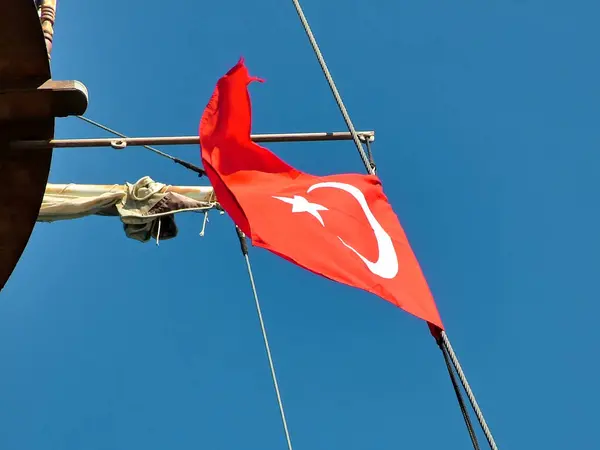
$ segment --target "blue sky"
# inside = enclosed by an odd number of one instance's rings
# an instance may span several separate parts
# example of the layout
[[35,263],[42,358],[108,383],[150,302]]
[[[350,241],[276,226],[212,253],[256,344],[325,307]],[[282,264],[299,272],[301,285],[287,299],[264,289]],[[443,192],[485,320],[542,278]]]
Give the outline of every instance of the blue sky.
[[[590,1],[516,0],[508,2],[442,1],[383,2],[303,0],[304,7],[357,128],[377,130],[374,150],[380,177],[425,272],[451,339],[501,449],[592,449],[598,401],[598,339],[594,330],[600,249],[598,195],[600,163],[600,64],[597,57],[599,3]],[[117,219],[97,217],[38,226],[15,272],[0,297],[0,447],[7,450],[210,449],[285,449],[285,442],[245,267],[230,219],[213,214],[205,237],[200,239],[201,215],[179,215],[180,236],[159,246],[127,240]],[[59,2],[53,56],[54,78],[83,80],[90,92],[88,116],[131,136],[196,134],[198,120],[218,78],[243,55],[252,74],[267,80],[251,87],[254,116],[253,133],[344,130],[344,126],[290,1],[166,2]],[[315,276],[256,248],[251,255],[295,449],[343,448],[349,450],[468,448],[470,444],[440,352],[422,322],[374,296]],[[138,147],[119,151],[108,149],[57,149],[50,176],[51,183],[124,183],[148,175],[161,182],[183,185],[199,183],[195,175]],[[317,175],[364,170],[351,142],[269,145],[273,151],[300,169]],[[57,137],[105,137],[104,133],[74,118],[58,120]],[[194,162],[200,162],[198,146],[163,149]]]

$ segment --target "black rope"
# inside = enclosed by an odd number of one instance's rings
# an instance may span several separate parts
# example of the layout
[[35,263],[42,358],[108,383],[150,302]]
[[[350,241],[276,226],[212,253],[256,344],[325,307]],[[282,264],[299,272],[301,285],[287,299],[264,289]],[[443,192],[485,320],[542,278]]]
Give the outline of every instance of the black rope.
[[[161,156],[171,160],[175,163],[180,165],[198,174],[198,178],[206,175],[206,172],[201,168],[189,162],[176,157],[155,148],[147,145],[143,145],[142,147],[155,153]],[[128,137],[123,134],[116,131],[100,123],[81,115],[75,116],[82,120],[103,130],[122,138],[127,139]]]
[[237,225],[236,224],[235,228],[239,239],[241,251],[244,256],[248,256],[248,247],[245,235]]
[[367,151],[369,162],[371,169],[371,173],[375,174],[377,169],[371,147],[369,138],[367,137],[365,138],[365,142],[367,149]]
[[186,161],[170,155],[173,162],[182,166],[198,174],[198,177],[202,177],[207,174],[206,173],[203,169],[191,163]]
[[444,358],[449,374],[464,420],[473,445],[474,450],[480,450],[480,446],[467,410],[466,405],[456,378],[450,361],[445,348],[442,341],[439,339],[438,344],[443,354]]

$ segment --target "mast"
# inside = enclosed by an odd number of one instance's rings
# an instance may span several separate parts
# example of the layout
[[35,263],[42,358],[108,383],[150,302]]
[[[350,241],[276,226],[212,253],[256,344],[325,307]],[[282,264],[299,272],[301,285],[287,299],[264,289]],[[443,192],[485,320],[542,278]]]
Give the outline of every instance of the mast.
[[27,244],[39,212],[51,164],[52,150],[48,148],[37,152],[18,151],[10,148],[9,141],[18,140],[53,140],[55,118],[84,113],[87,107],[87,91],[81,83],[52,80],[49,59],[52,47],[56,0],[44,0],[36,2],[29,0],[3,0],[0,15],[0,175],[5,191],[10,192],[0,204],[0,290],[5,285]]
[[51,55],[54,32],[54,25],[56,13],[57,0],[36,0],[36,6],[38,6],[40,19],[46,47],[48,59],[51,60]]

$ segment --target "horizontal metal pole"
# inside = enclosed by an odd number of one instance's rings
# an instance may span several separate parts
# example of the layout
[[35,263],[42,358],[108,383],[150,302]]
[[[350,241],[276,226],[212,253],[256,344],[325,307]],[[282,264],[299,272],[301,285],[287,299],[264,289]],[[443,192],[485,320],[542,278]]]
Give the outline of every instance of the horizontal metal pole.
[[[10,143],[10,147],[16,149],[70,148],[83,147],[111,147],[121,149],[129,146],[162,145],[199,145],[199,136],[172,136],[170,137],[154,137],[120,138],[74,139],[32,140],[14,141]],[[276,134],[257,134],[251,135],[251,139],[255,142],[267,143],[280,142],[334,141],[349,140],[353,139],[351,133],[347,132],[322,132],[318,133],[298,133]],[[357,133],[362,141],[374,141],[375,131],[359,131]]]

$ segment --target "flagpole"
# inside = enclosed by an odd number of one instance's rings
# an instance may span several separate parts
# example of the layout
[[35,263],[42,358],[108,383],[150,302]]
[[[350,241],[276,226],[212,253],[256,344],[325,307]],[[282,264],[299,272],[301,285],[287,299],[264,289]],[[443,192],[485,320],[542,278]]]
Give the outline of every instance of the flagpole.
[[[365,152],[361,141],[357,133],[338,90],[317,42],[306,17],[303,11],[299,0],[292,0],[297,13],[310,43],[332,93],[349,131],[352,136],[360,157],[368,173],[372,175],[376,175],[376,169],[372,157],[371,152]],[[444,331],[440,329],[442,342],[457,372],[480,424],[492,449],[497,450],[495,442],[467,380],[463,370],[453,350],[449,339]]]
[[261,328],[264,343],[270,368],[273,383],[279,407],[282,422],[287,443],[288,450],[293,450],[289,431],[279,387],[266,330],[263,318],[254,278],[248,252],[248,248],[245,236],[238,226],[236,226],[236,231],[240,242],[241,250],[245,260],[253,294],[256,308]]

